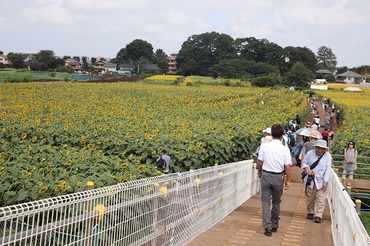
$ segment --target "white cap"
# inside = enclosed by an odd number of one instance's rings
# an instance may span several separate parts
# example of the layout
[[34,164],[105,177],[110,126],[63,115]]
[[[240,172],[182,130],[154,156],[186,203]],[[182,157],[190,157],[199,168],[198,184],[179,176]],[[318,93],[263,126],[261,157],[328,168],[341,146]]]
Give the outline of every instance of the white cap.
[[271,128],[267,128],[263,130],[263,133],[271,134]]

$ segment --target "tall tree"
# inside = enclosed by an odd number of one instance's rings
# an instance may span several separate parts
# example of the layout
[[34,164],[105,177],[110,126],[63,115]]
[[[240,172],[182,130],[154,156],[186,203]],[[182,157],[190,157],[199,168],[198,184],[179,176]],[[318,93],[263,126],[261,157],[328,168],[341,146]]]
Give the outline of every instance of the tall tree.
[[58,68],[60,66],[64,66],[64,60],[60,58],[57,58],[52,50],[40,50],[35,56],[38,63],[41,63],[36,66],[38,69],[36,70],[41,70],[54,69]]
[[82,59],[82,68],[86,70],[89,68],[89,65],[87,61],[87,57],[85,56],[83,56]]
[[239,58],[237,59],[225,59],[221,61],[213,67],[214,72],[218,77],[229,78],[254,78],[262,76],[267,76],[271,74],[278,74],[279,70],[277,66],[274,66],[267,63],[260,62],[256,62],[251,60],[247,60],[244,58]]
[[268,63],[272,65],[277,65],[281,63],[281,55],[283,48],[275,43],[271,42],[266,39],[257,39],[253,37],[245,38],[237,39],[234,44],[238,50],[238,54],[248,60],[252,60],[256,62],[263,62]]
[[95,57],[91,57],[91,62],[94,66],[97,60]]
[[138,73],[140,72],[140,66],[143,64],[148,63],[152,63],[154,54],[153,53],[153,46],[149,43],[146,41],[139,39],[135,39],[124,48],[123,48],[117,53],[116,58],[116,62],[119,63],[127,63],[134,64]]
[[25,56],[23,54],[17,53],[12,53],[12,52],[7,55],[7,56],[10,63],[12,67],[17,69],[24,68],[25,66],[25,61],[24,63]]
[[157,49],[154,54],[154,62],[158,63],[158,61],[163,60],[167,60],[167,56],[168,57],[166,53],[161,49]]
[[215,76],[211,68],[220,61],[224,59],[236,58],[236,51],[233,45],[233,39],[228,35],[224,34],[220,34],[216,32],[212,32],[210,33],[205,33],[198,35],[194,35],[190,37],[183,43],[180,51],[177,57],[178,73],[184,75],[192,75]]
[[280,66],[280,70],[283,75],[290,70],[295,63],[300,62],[312,72],[315,72],[317,69],[317,60],[315,55],[313,51],[306,47],[296,47],[288,46],[283,49],[282,54],[282,62]]
[[313,80],[314,76],[314,73],[309,70],[303,63],[299,62],[296,62],[292,67],[288,73],[284,76],[285,78],[285,84],[289,86],[296,86],[304,88],[308,88],[309,86],[309,82]]
[[337,64],[337,59],[331,48],[324,46],[322,46],[318,48],[317,57],[318,63],[318,67],[324,69],[334,70]]
[[157,49],[154,54],[154,61],[160,69],[161,69],[162,73],[167,73],[168,69],[168,64],[167,57],[168,57],[166,53],[161,49]]

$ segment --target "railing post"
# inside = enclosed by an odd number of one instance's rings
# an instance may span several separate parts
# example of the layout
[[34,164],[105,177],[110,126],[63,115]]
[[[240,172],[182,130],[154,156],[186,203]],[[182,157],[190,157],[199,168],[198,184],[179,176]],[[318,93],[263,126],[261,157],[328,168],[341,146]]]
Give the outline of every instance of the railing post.
[[[87,217],[85,223],[85,231],[84,238],[85,238],[84,242],[84,246],[91,246],[92,244],[92,240],[91,236],[92,232],[92,218]],[[93,209],[93,205],[91,200],[87,200],[86,202],[85,213],[88,217],[88,215]],[[88,181],[86,184],[86,190],[91,190],[94,188],[94,184],[92,181]]]
[[346,190],[349,196],[351,196],[351,187],[352,186],[348,185],[346,186]]
[[356,211],[359,216],[361,213],[361,200],[360,199],[356,199],[355,201],[356,207]]

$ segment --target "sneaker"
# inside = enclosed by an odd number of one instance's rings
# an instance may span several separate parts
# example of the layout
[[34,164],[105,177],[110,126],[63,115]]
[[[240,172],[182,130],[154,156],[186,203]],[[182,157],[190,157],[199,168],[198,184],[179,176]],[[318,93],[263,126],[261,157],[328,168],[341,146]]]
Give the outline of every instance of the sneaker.
[[314,214],[308,213],[307,215],[307,219],[311,219],[310,220],[314,219]]
[[315,223],[321,223],[321,218],[319,217],[315,217]]
[[265,229],[264,235],[267,236],[272,236],[272,230],[270,229]]

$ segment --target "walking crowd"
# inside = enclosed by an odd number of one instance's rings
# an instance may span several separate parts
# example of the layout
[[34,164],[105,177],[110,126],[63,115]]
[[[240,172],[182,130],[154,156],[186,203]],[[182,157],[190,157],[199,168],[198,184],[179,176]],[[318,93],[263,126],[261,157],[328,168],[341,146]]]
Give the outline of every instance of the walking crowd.
[[[302,168],[302,180],[305,184],[307,219],[312,220],[316,223],[321,223],[323,213],[330,179],[330,172],[332,164],[332,158],[328,150],[334,138],[334,132],[330,130],[334,123],[339,125],[341,121],[341,111],[335,107],[334,103],[330,103],[330,98],[323,97],[320,103],[312,98],[308,101],[313,118],[313,123],[307,122],[301,127],[301,120],[298,114],[293,121],[292,119],[285,127],[279,124],[275,124],[263,130],[264,137],[261,140],[261,144],[254,153],[253,156],[257,164],[258,176],[261,180],[261,193],[262,217],[264,232],[265,236],[271,236],[277,231],[279,226],[280,206],[283,191],[288,190],[290,185],[291,168],[294,166]],[[356,164],[357,154],[354,141],[350,140],[344,152],[343,174],[344,178],[348,173],[349,180],[353,180],[353,171],[357,168]],[[318,110],[318,105],[322,107]],[[319,110],[323,116],[321,118]]]

